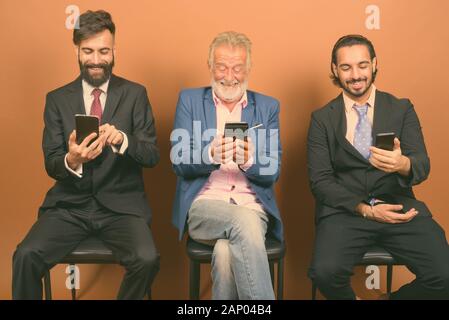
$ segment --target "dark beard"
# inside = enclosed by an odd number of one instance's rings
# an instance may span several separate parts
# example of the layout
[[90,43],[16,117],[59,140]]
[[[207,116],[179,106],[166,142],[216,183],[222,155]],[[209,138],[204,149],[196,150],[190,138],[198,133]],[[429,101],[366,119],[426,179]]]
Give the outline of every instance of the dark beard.
[[[360,93],[354,93],[352,92],[347,88],[346,87],[336,75],[335,78],[337,80],[339,87],[345,91],[349,96],[352,96],[358,98],[362,96],[371,89],[372,86],[375,81],[377,73],[378,72],[372,72],[371,79],[366,79],[367,83],[367,89]],[[360,80],[358,79],[353,79],[352,82],[354,82],[354,80]]]
[[[98,87],[105,83],[107,81],[108,81],[112,73],[112,70],[114,66],[114,57],[112,61],[112,62],[108,64],[109,63],[95,64],[84,64],[79,60],[79,64],[81,76],[87,83],[94,87]],[[94,67],[98,68],[102,68],[103,72],[102,76],[96,77],[92,77],[89,73],[89,68],[94,68]]]
[[[341,86],[342,88],[348,95],[359,98],[360,97],[361,97],[369,91],[372,86],[373,82],[372,80],[366,79],[367,85],[366,89],[364,91],[360,92],[353,92],[349,90],[346,86]],[[352,81],[355,82],[357,81]],[[356,80],[358,80],[357,78]]]

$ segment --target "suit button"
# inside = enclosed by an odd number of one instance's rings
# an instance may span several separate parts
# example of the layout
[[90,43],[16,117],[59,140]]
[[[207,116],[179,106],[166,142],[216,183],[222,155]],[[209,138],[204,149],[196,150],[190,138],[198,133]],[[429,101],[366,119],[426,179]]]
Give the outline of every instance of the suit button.
[[232,192],[235,188],[235,185],[232,185],[231,190]]

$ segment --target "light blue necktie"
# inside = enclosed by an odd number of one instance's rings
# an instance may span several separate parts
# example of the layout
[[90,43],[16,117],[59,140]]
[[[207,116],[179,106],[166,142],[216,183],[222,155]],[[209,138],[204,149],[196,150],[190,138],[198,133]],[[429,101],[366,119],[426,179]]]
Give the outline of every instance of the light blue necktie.
[[371,147],[372,143],[372,127],[367,116],[368,106],[367,104],[361,106],[357,106],[355,104],[353,108],[357,111],[359,117],[358,122],[355,129],[354,140],[354,146],[364,158],[368,159],[370,156],[370,152],[369,148]]

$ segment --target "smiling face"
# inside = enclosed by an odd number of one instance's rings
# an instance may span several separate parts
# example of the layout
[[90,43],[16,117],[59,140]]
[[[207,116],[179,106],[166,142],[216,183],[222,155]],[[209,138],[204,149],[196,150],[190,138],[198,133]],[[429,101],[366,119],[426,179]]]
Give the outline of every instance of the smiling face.
[[354,45],[342,47],[337,51],[336,60],[336,64],[332,64],[332,70],[340,85],[349,97],[356,101],[362,101],[369,96],[374,78],[377,62],[376,58],[371,59],[369,49],[364,45]]
[[219,98],[227,103],[237,102],[243,95],[247,88],[247,84],[249,72],[247,65],[247,53],[245,48],[241,46],[233,47],[226,44],[216,47],[213,56],[213,63],[210,69],[212,86],[215,93]]
[[91,85],[95,87],[100,86],[110,78],[114,64],[114,38],[109,30],[105,30],[80,42],[79,46],[77,48],[79,64],[82,78],[87,81]]

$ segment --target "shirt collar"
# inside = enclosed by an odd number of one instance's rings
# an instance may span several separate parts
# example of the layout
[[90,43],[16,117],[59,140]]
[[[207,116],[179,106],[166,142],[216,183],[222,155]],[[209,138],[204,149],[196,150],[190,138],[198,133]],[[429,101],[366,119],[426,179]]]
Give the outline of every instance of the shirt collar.
[[[242,108],[242,109],[246,107],[248,103],[247,95],[247,91],[245,91],[242,97],[238,102],[236,105],[241,104]],[[215,93],[214,90],[212,90],[213,98],[215,106],[217,106],[220,104],[222,104],[222,102]]]
[[[351,112],[352,107],[355,105],[360,105],[352,99],[343,91],[343,97],[345,109],[347,113],[350,112]],[[375,101],[375,94],[377,89],[376,88],[374,84],[372,84],[372,87],[370,95],[367,101],[367,105],[370,107],[374,107]]]
[[[91,95],[93,90],[96,88],[91,85],[86,81],[83,78],[82,83],[83,93],[86,94]],[[106,94],[108,89],[109,81],[108,79],[107,81],[97,88],[99,89],[104,93]]]

